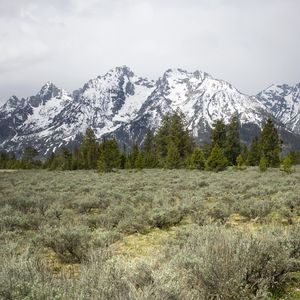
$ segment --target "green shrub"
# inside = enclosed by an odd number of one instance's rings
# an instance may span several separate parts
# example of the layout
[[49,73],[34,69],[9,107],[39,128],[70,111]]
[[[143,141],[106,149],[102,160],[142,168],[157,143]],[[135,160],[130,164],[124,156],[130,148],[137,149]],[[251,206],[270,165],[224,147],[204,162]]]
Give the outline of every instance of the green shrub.
[[235,206],[234,210],[241,215],[249,219],[254,219],[258,218],[262,219],[266,217],[267,215],[271,213],[274,204],[269,200],[260,200],[250,198],[250,199],[245,200],[235,204]]
[[0,230],[3,231],[18,231],[34,229],[38,229],[38,228],[42,221],[39,215],[30,213],[26,214],[22,213],[21,211],[15,210],[11,207],[11,206],[7,205],[0,210],[1,219],[0,217]]
[[286,156],[282,161],[281,170],[286,173],[289,174],[293,173],[292,172],[292,161],[290,157],[291,156]]
[[44,231],[41,239],[44,246],[52,249],[59,257],[63,262],[80,262],[87,256],[90,246],[90,232],[87,227],[81,226],[68,226],[64,227],[54,228],[49,228]]
[[81,199],[76,200],[73,204],[73,207],[78,210],[79,213],[87,213],[91,212],[92,209],[96,209],[100,207],[100,199],[96,198],[98,197],[89,196],[90,195],[86,196]]
[[263,156],[260,160],[259,165],[259,169],[261,172],[265,172],[266,171],[268,166],[267,165],[267,159],[264,157]]
[[217,171],[215,172],[221,171],[226,169],[228,165],[228,161],[223,152],[221,148],[216,144],[212,150],[210,155],[207,160],[206,167],[207,170],[212,171]]
[[150,223],[153,227],[162,228],[167,228],[175,225],[179,223],[180,223],[184,216],[184,214],[182,210],[174,208],[172,209],[160,208],[154,210],[150,218]]
[[[29,299],[62,299],[64,292],[59,283],[58,284],[45,265],[35,258],[30,256],[28,257],[24,254],[20,256],[5,256],[5,259],[0,261],[0,298],[9,300],[10,299],[18,300]],[[66,285],[66,280],[64,284]]]
[[184,272],[181,276],[186,277],[184,289],[193,291],[201,299],[266,299],[272,289],[279,285],[282,281],[289,268],[289,252],[283,245],[281,240],[269,235],[253,235],[233,230],[229,230],[222,227],[209,226],[205,226],[198,229],[189,229],[188,234],[181,235],[181,240],[180,247],[172,247],[170,255],[174,256],[172,260],[177,267]]

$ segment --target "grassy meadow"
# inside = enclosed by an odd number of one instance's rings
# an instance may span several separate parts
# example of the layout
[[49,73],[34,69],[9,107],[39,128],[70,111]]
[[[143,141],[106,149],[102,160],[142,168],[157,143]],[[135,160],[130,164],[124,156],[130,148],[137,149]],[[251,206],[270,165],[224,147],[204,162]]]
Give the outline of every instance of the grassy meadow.
[[184,170],[120,170],[110,173],[99,174],[94,171],[67,171],[21,170],[0,172],[0,299],[170,299],[226,299],[300,299],[300,166],[289,176],[278,169],[269,169],[263,173],[254,167],[242,171],[231,169],[220,173]]

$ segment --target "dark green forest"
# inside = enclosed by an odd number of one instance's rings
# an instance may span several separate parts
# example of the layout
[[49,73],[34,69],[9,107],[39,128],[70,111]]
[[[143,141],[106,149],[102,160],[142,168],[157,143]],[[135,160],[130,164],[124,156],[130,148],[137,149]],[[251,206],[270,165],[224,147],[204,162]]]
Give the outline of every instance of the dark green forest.
[[25,149],[21,158],[17,159],[13,153],[0,152],[0,169],[24,169],[43,168],[51,170],[82,170],[96,169],[100,172],[110,172],[116,169],[148,169],[155,168],[178,169],[182,168],[215,171],[225,170],[229,166],[233,166],[237,169],[242,170],[249,166],[259,166],[261,171],[265,171],[269,167],[282,167],[286,172],[290,172],[292,164],[300,164],[300,152],[290,152],[286,157],[282,156],[282,142],[272,119],[268,119],[264,125],[259,136],[255,137],[249,147],[241,142],[240,135],[240,123],[237,116],[233,116],[228,125],[222,119],[214,122],[211,132],[211,143],[200,146],[196,142],[187,128],[185,117],[179,110],[173,114],[169,114],[164,117],[161,125],[156,132],[148,130],[140,147],[135,142],[130,149],[123,145],[119,145],[116,139],[103,139],[99,143],[92,129],[88,128],[79,147],[72,152],[66,147],[62,147],[43,160],[36,159],[40,155],[35,148],[30,146]]

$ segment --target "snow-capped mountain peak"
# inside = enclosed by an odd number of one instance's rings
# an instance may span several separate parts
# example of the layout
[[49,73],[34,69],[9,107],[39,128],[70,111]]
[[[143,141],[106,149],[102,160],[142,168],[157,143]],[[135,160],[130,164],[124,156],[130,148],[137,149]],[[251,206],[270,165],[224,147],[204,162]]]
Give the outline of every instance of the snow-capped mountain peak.
[[276,85],[274,84],[267,88],[257,95],[257,98],[264,104],[271,114],[281,122],[289,128],[296,133],[300,134],[300,82],[294,86],[286,84]]
[[[209,132],[214,121],[222,118],[227,123],[233,115],[238,115],[241,121],[244,140],[250,142],[251,136],[256,135],[265,120],[270,114],[271,109],[280,105],[290,114],[284,117],[291,122],[291,129],[297,128],[299,113],[293,113],[299,111],[299,97],[300,83],[293,88],[286,85],[271,86],[256,97],[246,95],[240,92],[228,82],[217,79],[202,71],[191,72],[178,68],[169,69],[156,81],[137,76],[128,66],[121,66],[111,69],[106,73],[89,80],[85,83],[83,87],[71,93],[59,88],[51,82],[47,82],[36,95],[23,99],[12,96],[0,110],[0,149],[16,151],[20,153],[25,146],[33,145],[40,151],[41,155],[49,153],[63,145],[76,144],[84,133],[87,127],[91,127],[99,139],[103,136],[113,136],[130,146],[135,142],[141,143],[148,128],[156,130],[161,123],[163,116],[179,109],[185,114],[188,127],[199,142],[209,141]],[[277,116],[281,116],[279,109]]]
[[14,95],[10,97],[0,110],[1,112],[1,110],[7,113],[13,112],[15,110],[20,107],[24,105],[24,99],[20,99],[16,96]]

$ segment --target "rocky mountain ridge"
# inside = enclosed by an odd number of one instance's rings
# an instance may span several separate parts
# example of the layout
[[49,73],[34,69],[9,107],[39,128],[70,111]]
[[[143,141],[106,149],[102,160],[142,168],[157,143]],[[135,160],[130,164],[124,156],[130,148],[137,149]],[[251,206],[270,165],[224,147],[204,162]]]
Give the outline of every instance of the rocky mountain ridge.
[[188,126],[198,142],[203,143],[209,141],[209,132],[214,120],[222,118],[227,122],[235,114],[239,116],[242,125],[241,136],[245,142],[249,142],[259,131],[266,118],[273,116],[277,123],[284,139],[288,139],[287,144],[293,148],[300,146],[300,121],[299,113],[300,101],[299,84],[292,88],[286,85],[270,87],[256,96],[249,96],[240,92],[226,81],[216,79],[204,72],[198,71],[190,72],[180,69],[169,69],[156,82],[136,75],[126,65],[109,70],[105,75],[90,80],[81,88],[71,93],[57,87],[52,82],[47,82],[36,95],[22,100],[13,95],[0,109],[0,150],[13,151],[20,154],[25,147],[29,145],[36,147],[42,156],[50,153],[63,145],[74,147],[81,139],[87,127],[92,127],[98,139],[104,136],[115,136],[120,143],[124,143],[130,146],[135,142],[141,144],[147,129],[157,130],[164,115],[179,109],[185,114]]

